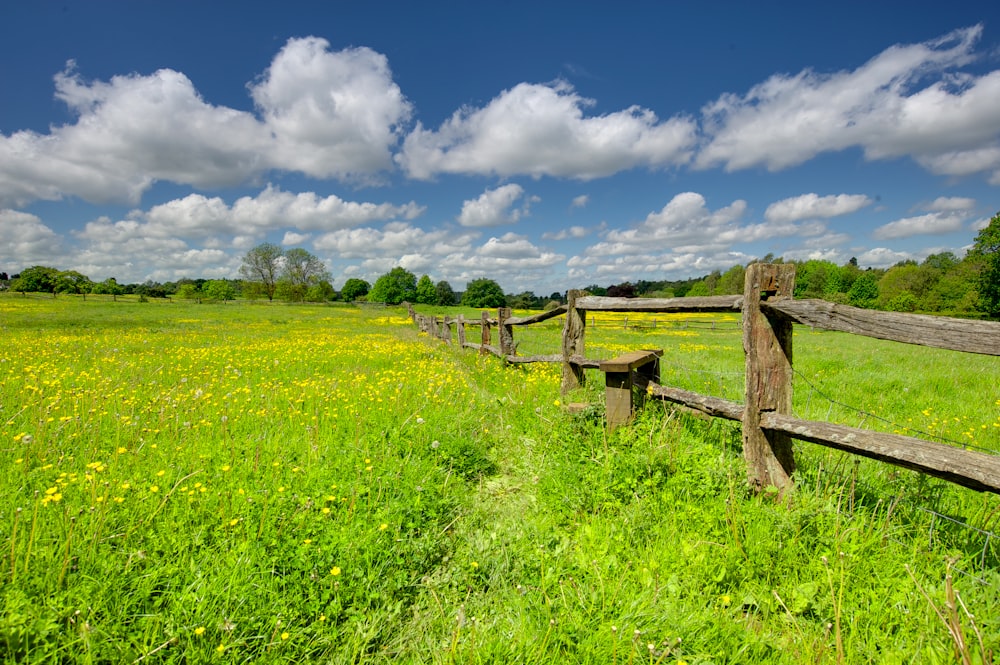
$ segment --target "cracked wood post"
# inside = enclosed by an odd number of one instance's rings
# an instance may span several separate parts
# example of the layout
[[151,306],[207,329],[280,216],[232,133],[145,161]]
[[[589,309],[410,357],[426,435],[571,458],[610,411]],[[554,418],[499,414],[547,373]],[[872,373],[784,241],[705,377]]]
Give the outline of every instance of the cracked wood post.
[[450,345],[452,342],[452,331],[451,327],[452,323],[452,319],[448,316],[443,316],[443,322],[441,332],[441,339],[446,343]]
[[428,317],[429,329],[429,335],[433,337],[440,337],[436,315]]
[[761,412],[791,414],[792,392],[792,322],[780,316],[767,317],[761,310],[760,302],[790,299],[794,293],[795,264],[757,264],[750,265],[746,271],[742,322],[746,372],[745,404],[742,422],[742,436],[744,456],[747,462],[748,480],[752,489],[758,492],[770,486],[776,487],[781,495],[792,486],[791,476],[795,467],[791,439],[787,434],[761,429],[760,424]]
[[509,356],[516,355],[514,347],[513,336],[513,326],[506,324],[506,320],[511,318],[512,309],[508,307],[502,307],[498,309],[498,315],[497,319],[498,323],[499,343],[500,351],[503,358]]
[[481,345],[479,351],[479,355],[487,355],[489,352],[487,347],[490,345],[491,339],[489,317],[488,311],[483,311],[481,319]]
[[464,316],[460,314],[457,319],[457,334],[458,344],[459,348],[464,348],[466,343],[465,319]]
[[577,290],[568,290],[567,295],[567,309],[562,340],[563,363],[562,370],[561,393],[565,394],[584,385],[585,381],[585,374],[583,368],[570,362],[572,356],[585,356],[585,341],[584,336],[586,324],[585,313],[576,309],[575,305],[576,301],[584,292]]

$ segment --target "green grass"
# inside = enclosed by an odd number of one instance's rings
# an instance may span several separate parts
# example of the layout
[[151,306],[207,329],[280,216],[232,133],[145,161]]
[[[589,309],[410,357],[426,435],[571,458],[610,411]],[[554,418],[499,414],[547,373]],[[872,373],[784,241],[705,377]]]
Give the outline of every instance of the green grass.
[[[0,296],[0,576],[0,653],[7,662],[661,663],[953,662],[954,642],[932,605],[944,611],[949,584],[976,618],[958,615],[975,662],[986,662],[976,632],[987,650],[1000,650],[1000,581],[997,543],[978,530],[996,532],[998,498],[805,444],[797,445],[797,488],[785,502],[747,495],[737,426],[675,413],[663,404],[650,404],[633,425],[607,436],[598,406],[574,417],[563,411],[558,365],[508,366],[418,335],[400,309],[364,310],[342,307],[83,302]],[[912,427],[997,450],[1000,425],[997,360],[801,330],[795,336],[796,412],[805,417],[887,428]],[[609,357],[629,348],[664,348],[663,382],[741,401],[742,354],[738,329],[669,326],[661,315],[656,331],[589,325],[588,356]],[[555,352],[559,347],[560,318],[532,328],[515,328],[520,354]],[[599,376],[572,398],[600,403]],[[803,383],[807,380],[849,408],[832,404]]]

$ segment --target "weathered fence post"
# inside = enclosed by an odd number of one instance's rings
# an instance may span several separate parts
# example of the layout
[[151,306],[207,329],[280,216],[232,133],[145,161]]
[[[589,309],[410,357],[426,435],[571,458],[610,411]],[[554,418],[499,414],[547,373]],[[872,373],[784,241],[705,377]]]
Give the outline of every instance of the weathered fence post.
[[499,343],[501,355],[505,358],[512,355],[516,355],[513,339],[513,330],[511,325],[506,324],[506,320],[511,318],[511,308],[507,307],[502,307],[498,309],[498,323]]
[[782,493],[791,486],[794,463],[791,438],[787,434],[761,429],[760,424],[761,412],[791,414],[792,394],[792,322],[786,318],[765,315],[760,306],[761,301],[789,300],[794,293],[795,264],[757,264],[748,266],[746,270],[742,321],[745,358],[745,403],[742,421],[742,438],[750,485],[756,492],[773,485]]
[[489,352],[487,348],[490,345],[491,339],[489,317],[488,311],[483,311],[481,321],[481,345],[479,351],[479,355],[487,355]]
[[445,343],[450,344],[452,343],[452,333],[451,329],[452,319],[447,316],[443,316],[443,321],[441,333],[441,338]]
[[570,361],[571,356],[585,356],[585,341],[584,336],[586,324],[585,313],[576,309],[576,300],[583,292],[576,290],[568,290],[567,295],[567,308],[562,341],[563,364],[562,370],[561,393],[565,394],[584,385],[585,381],[585,373],[583,367]]
[[429,335],[433,337],[439,337],[437,317],[435,316],[428,317],[429,329]]
[[464,315],[460,314],[457,319],[457,334],[458,344],[459,348],[464,348],[466,343],[465,328],[465,320]]

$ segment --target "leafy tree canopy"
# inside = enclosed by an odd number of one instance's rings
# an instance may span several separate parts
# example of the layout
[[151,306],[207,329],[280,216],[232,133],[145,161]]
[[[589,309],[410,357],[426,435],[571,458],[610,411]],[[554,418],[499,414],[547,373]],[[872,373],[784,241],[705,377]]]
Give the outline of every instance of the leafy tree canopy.
[[284,253],[280,247],[271,243],[263,243],[249,250],[243,259],[239,272],[241,276],[250,286],[248,293],[251,297],[261,295],[273,300],[276,291]]
[[418,281],[416,285],[416,302],[422,304],[436,304],[437,296],[434,285],[429,276],[425,274]]
[[348,302],[359,300],[368,294],[371,286],[367,281],[357,278],[350,278],[345,283],[341,290],[341,298]]
[[19,276],[12,285],[12,289],[23,293],[32,292],[42,292],[54,294],[57,291],[59,271],[55,268],[44,266],[33,266],[22,271]]
[[462,298],[462,304],[474,308],[483,308],[502,307],[506,305],[506,298],[504,292],[496,281],[486,278],[479,278],[468,283]]
[[978,280],[979,303],[982,310],[992,317],[1000,317],[1000,213],[993,216],[988,226],[983,229],[978,233],[970,254],[973,260],[981,263],[981,269]]
[[236,299],[236,289],[228,280],[210,280],[205,282],[201,289],[205,297],[211,299],[224,301]]
[[368,301],[373,302],[382,302],[388,304],[398,304],[404,301],[416,301],[416,287],[417,281],[415,275],[402,267],[396,267],[389,272],[379,277],[368,293]]
[[455,304],[457,299],[455,294],[450,284],[446,281],[442,280],[435,285],[435,292],[436,296],[435,300],[435,304],[443,306],[450,306]]

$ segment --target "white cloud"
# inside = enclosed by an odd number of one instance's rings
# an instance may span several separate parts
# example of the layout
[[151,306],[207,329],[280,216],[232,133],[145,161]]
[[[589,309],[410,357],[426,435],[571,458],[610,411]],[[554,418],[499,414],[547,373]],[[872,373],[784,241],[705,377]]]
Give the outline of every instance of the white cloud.
[[851,195],[845,194],[825,196],[821,197],[814,193],[808,193],[797,197],[787,198],[769,205],[765,213],[765,219],[771,222],[786,223],[807,219],[830,218],[852,213],[871,204],[872,200],[867,195]]
[[516,209],[511,209],[514,204],[523,194],[523,188],[516,184],[507,184],[492,190],[487,190],[475,200],[468,200],[464,201],[458,220],[462,226],[471,227],[485,227],[516,223],[526,211],[527,205],[524,210]]
[[290,231],[286,231],[282,239],[281,244],[285,247],[302,245],[312,238],[311,234],[302,234]]
[[738,222],[746,210],[746,201],[738,200],[728,206],[715,211],[708,210],[704,197],[694,192],[685,192],[677,195],[658,212],[650,213],[643,222],[630,229],[611,229],[605,233],[603,241],[588,248],[586,254],[593,257],[623,254],[641,255],[655,249],[671,249],[677,252],[724,246],[732,241],[726,238],[736,232],[752,235],[759,234],[748,227],[739,227]]
[[491,237],[477,252],[480,256],[512,259],[521,258],[536,257],[540,255],[539,251],[525,236],[512,233],[508,233],[499,238]]
[[302,172],[315,177],[347,177],[368,175],[392,167],[391,150],[396,143],[401,124],[409,119],[413,109],[393,80],[386,57],[368,48],[350,48],[332,53],[325,38],[291,39],[275,58],[263,79],[250,88],[253,97],[261,111],[266,125],[276,139],[271,159],[273,167]]
[[[311,192],[292,194],[269,185],[257,195],[241,197],[230,206],[221,198],[193,194],[155,206],[147,211],[135,210],[124,220],[110,225],[122,236],[140,236],[162,238],[206,238],[214,236],[250,234],[257,237],[268,231],[289,228],[299,231],[326,231],[396,218],[413,219],[425,210],[413,202],[399,206],[387,203],[348,202],[334,195],[322,198]],[[107,223],[89,223],[80,234],[82,238],[90,238],[96,233],[104,235],[110,232]]]
[[585,237],[590,233],[585,227],[574,225],[560,230],[556,232],[545,232],[541,235],[543,240],[563,240],[571,238],[577,239]]
[[589,202],[589,195],[580,195],[573,198],[571,204],[571,208],[581,208],[585,207]]
[[963,197],[939,197],[923,207],[931,212],[927,214],[899,219],[876,228],[872,234],[875,239],[887,239],[904,238],[917,235],[940,235],[960,231],[974,210],[976,203],[974,199]]
[[158,180],[203,187],[244,184],[272,169],[301,172],[314,177],[365,181],[392,167],[391,152],[398,140],[399,125],[409,119],[411,108],[392,79],[385,56],[364,47],[331,52],[327,41],[312,37],[289,40],[250,92],[262,116],[205,102],[185,74],[165,68],[148,75],[115,76],[109,81],[84,82],[72,62],[55,77],[56,95],[77,117],[76,122],[52,128],[46,135],[26,130],[0,137],[0,205],[22,205],[33,200],[76,196],[91,202],[127,201],[134,204]]
[[[571,275],[578,280],[664,279],[664,275],[686,276],[703,275],[714,270],[726,270],[737,264],[744,264],[760,256],[749,253],[747,246],[753,243],[795,237],[814,253],[826,245],[843,244],[848,238],[845,234],[831,233],[822,220],[742,223],[747,204],[740,199],[718,210],[709,209],[703,195],[693,192],[684,192],[675,196],[660,211],[651,213],[640,223],[629,229],[612,229],[605,232],[602,239],[566,261]],[[817,205],[813,210],[831,210],[831,206]]]
[[880,247],[868,250],[857,256],[859,265],[876,268],[888,268],[902,261],[915,260],[916,256],[913,253],[897,251],[887,248]]
[[486,276],[497,281],[505,288],[519,290],[536,289],[541,280],[550,279],[552,268],[565,260],[565,256],[538,248],[524,236],[512,233],[492,238],[478,246],[474,243],[480,233],[470,230],[438,229],[427,231],[405,223],[392,223],[381,230],[368,227],[335,231],[316,239],[314,249],[330,254],[337,260],[361,261],[358,265],[345,267],[343,274],[373,280],[394,267],[401,266],[416,274],[427,273],[435,280],[446,280],[459,290],[461,285],[474,278]]
[[971,229],[977,232],[988,227],[991,222],[991,218],[985,217],[978,220],[973,221],[970,225]]
[[[936,173],[959,175],[992,171],[995,179],[1000,171],[1000,114],[995,112],[1000,95],[1000,70],[978,77],[955,71],[973,59],[973,48],[983,30],[978,24],[923,43],[893,46],[855,70],[824,74],[806,70],[794,76],[776,74],[743,95],[726,94],[703,108],[703,126],[708,140],[694,162],[701,169],[721,164],[729,171],[761,165],[773,171],[797,165],[821,153],[860,146],[868,159],[883,159],[909,155]],[[937,80],[921,90],[915,88],[933,74]]]
[[958,197],[939,197],[926,207],[930,211],[953,212],[960,212],[969,211],[975,208],[976,202],[974,198]]
[[474,232],[455,232],[449,229],[440,229],[429,231],[404,223],[387,224],[384,229],[380,230],[369,227],[336,231],[325,234],[316,239],[313,244],[318,251],[326,251],[335,253],[341,257],[350,259],[378,257],[387,257],[391,262],[408,253],[423,253],[435,256],[444,256],[456,252],[467,252],[471,250],[473,240],[478,235]]
[[913,217],[903,218],[878,227],[873,231],[872,236],[877,239],[889,239],[904,238],[916,235],[935,234],[945,234],[960,230],[963,225],[963,216],[950,213],[933,212]]
[[412,178],[429,179],[440,173],[454,173],[508,176],[517,175],[569,177],[585,180],[612,175],[620,171],[640,166],[659,168],[686,163],[695,140],[696,124],[688,118],[677,117],[661,122],[652,111],[635,106],[601,116],[585,117],[584,109],[593,105],[594,101],[581,97],[568,83],[560,81],[552,84],[520,84],[503,92],[482,108],[462,108],[435,130],[425,129],[420,122],[407,137],[396,160]]
[[63,256],[63,240],[36,215],[8,209],[0,209],[0,270],[13,274],[33,265],[52,265]]

